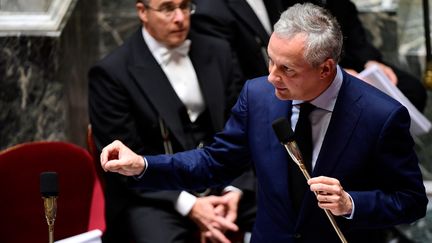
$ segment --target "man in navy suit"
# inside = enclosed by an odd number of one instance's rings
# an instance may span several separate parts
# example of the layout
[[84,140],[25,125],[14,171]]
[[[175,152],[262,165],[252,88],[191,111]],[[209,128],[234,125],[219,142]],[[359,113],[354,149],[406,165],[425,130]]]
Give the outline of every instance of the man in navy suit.
[[[231,54],[229,45],[222,40],[189,32],[190,17],[195,7],[190,0],[138,0],[136,4],[137,12],[142,25],[124,44],[95,65],[89,72],[89,97],[90,119],[96,144],[99,150],[115,139],[121,140],[137,153],[150,154],[171,153],[187,150],[211,142],[214,133],[221,130],[226,119],[229,103],[230,85],[236,78],[236,68],[231,63]],[[106,173],[105,182],[107,231],[104,235],[104,242],[126,242],[129,236],[134,243],[147,242],[189,242],[196,237],[199,228],[205,231],[205,227],[201,227],[207,216],[217,210],[222,213],[220,201],[224,202],[223,207],[227,212],[225,216],[230,219],[240,218],[238,211],[248,201],[248,194],[255,198],[253,177],[246,175],[235,181],[234,187],[222,188],[212,188],[212,194],[210,190],[194,191],[164,191],[130,190],[126,185],[124,176],[112,173]],[[247,215],[243,223],[252,225],[255,205],[251,205],[252,216]],[[224,239],[223,230],[217,237]]]
[[[247,81],[223,131],[215,136],[215,142],[209,146],[172,155],[140,156],[130,150],[119,141],[115,141],[103,149],[101,156],[101,165],[107,171],[115,172],[135,177],[129,181],[135,186],[143,188],[188,188],[199,189],[214,185],[228,183],[252,163],[255,167],[258,183],[258,209],[251,242],[341,242],[322,209],[329,210],[334,216],[342,232],[349,242],[383,242],[381,229],[415,221],[425,215],[427,200],[417,157],[413,148],[414,144],[409,131],[410,119],[406,108],[393,99],[364,82],[345,72],[338,66],[343,40],[339,25],[327,10],[309,3],[295,5],[283,13],[276,25],[268,45],[269,65],[269,76],[262,77]],[[272,122],[281,117],[287,117],[291,122],[291,127],[295,128],[302,114],[299,109],[305,102],[315,107],[307,118],[311,124],[312,149],[311,154],[311,179],[307,181],[310,190],[305,190],[300,207],[295,209],[294,204],[291,160],[273,132]],[[217,217],[212,217],[214,223],[208,225],[210,233],[224,221]]]
[[330,11],[338,20],[345,38],[344,54],[339,64],[347,71],[355,75],[370,66],[377,65],[419,111],[423,112],[427,99],[427,93],[420,80],[398,68],[383,61],[382,53],[369,42],[366,32],[358,16],[358,12],[354,3],[348,0],[217,0],[195,0],[198,9],[193,16],[192,27],[197,32],[221,38],[228,41],[245,78],[236,84],[238,92],[244,84],[244,80],[268,74],[267,65],[268,61],[266,51],[273,25],[279,17],[282,11],[296,3],[310,2],[324,7]]

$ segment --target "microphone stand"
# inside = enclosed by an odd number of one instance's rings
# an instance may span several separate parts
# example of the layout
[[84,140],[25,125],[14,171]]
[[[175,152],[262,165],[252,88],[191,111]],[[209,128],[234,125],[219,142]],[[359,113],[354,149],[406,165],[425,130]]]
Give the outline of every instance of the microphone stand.
[[56,216],[57,205],[56,201],[57,197],[43,197],[44,201],[45,215],[47,221],[48,227],[49,239],[49,243],[53,243],[54,241],[54,224]]
[[44,208],[45,216],[48,226],[49,239],[49,243],[54,243],[54,224],[56,217],[57,207],[58,185],[58,178],[56,172],[42,172],[40,175],[40,191],[42,195],[42,198],[44,202]]
[[[292,159],[298,166],[306,179],[307,181],[311,178],[302,160],[302,157],[299,149],[294,141],[287,141],[289,142],[283,144],[288,153]],[[327,216],[332,225],[340,239],[342,243],[347,243],[347,240],[338,226],[333,216],[329,210],[328,209],[324,209],[325,213]],[[316,197],[318,195],[317,192],[314,192]]]

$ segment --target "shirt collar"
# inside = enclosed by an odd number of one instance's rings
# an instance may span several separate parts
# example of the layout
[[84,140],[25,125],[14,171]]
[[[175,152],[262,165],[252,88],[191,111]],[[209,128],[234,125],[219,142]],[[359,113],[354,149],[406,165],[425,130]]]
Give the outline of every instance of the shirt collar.
[[174,48],[168,48],[163,44],[159,42],[150,35],[144,27],[143,26],[142,31],[144,39],[153,55],[157,61],[159,65],[163,65],[164,66],[168,64],[172,59],[184,57],[188,55],[189,50],[191,42],[188,38],[180,45]]
[[159,42],[151,36],[145,28],[146,27],[142,27],[142,34],[145,41],[150,51],[151,52],[158,63],[160,65],[162,65],[163,61],[162,53],[163,54],[167,50],[166,46]]

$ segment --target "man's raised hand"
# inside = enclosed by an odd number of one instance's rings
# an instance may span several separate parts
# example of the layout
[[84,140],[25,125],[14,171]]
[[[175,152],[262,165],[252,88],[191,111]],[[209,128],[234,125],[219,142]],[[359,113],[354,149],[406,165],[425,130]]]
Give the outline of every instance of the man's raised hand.
[[141,174],[145,168],[145,163],[143,157],[138,155],[131,150],[120,141],[116,140],[104,148],[100,156],[100,160],[102,168],[106,171],[115,172],[128,176],[132,176]]

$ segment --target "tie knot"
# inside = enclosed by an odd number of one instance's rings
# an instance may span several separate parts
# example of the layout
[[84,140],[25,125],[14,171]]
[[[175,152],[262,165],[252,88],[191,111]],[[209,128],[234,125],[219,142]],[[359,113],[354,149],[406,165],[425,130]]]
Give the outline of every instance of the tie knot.
[[305,102],[300,104],[300,113],[302,116],[305,115],[309,115],[316,107],[312,104],[308,102]]

